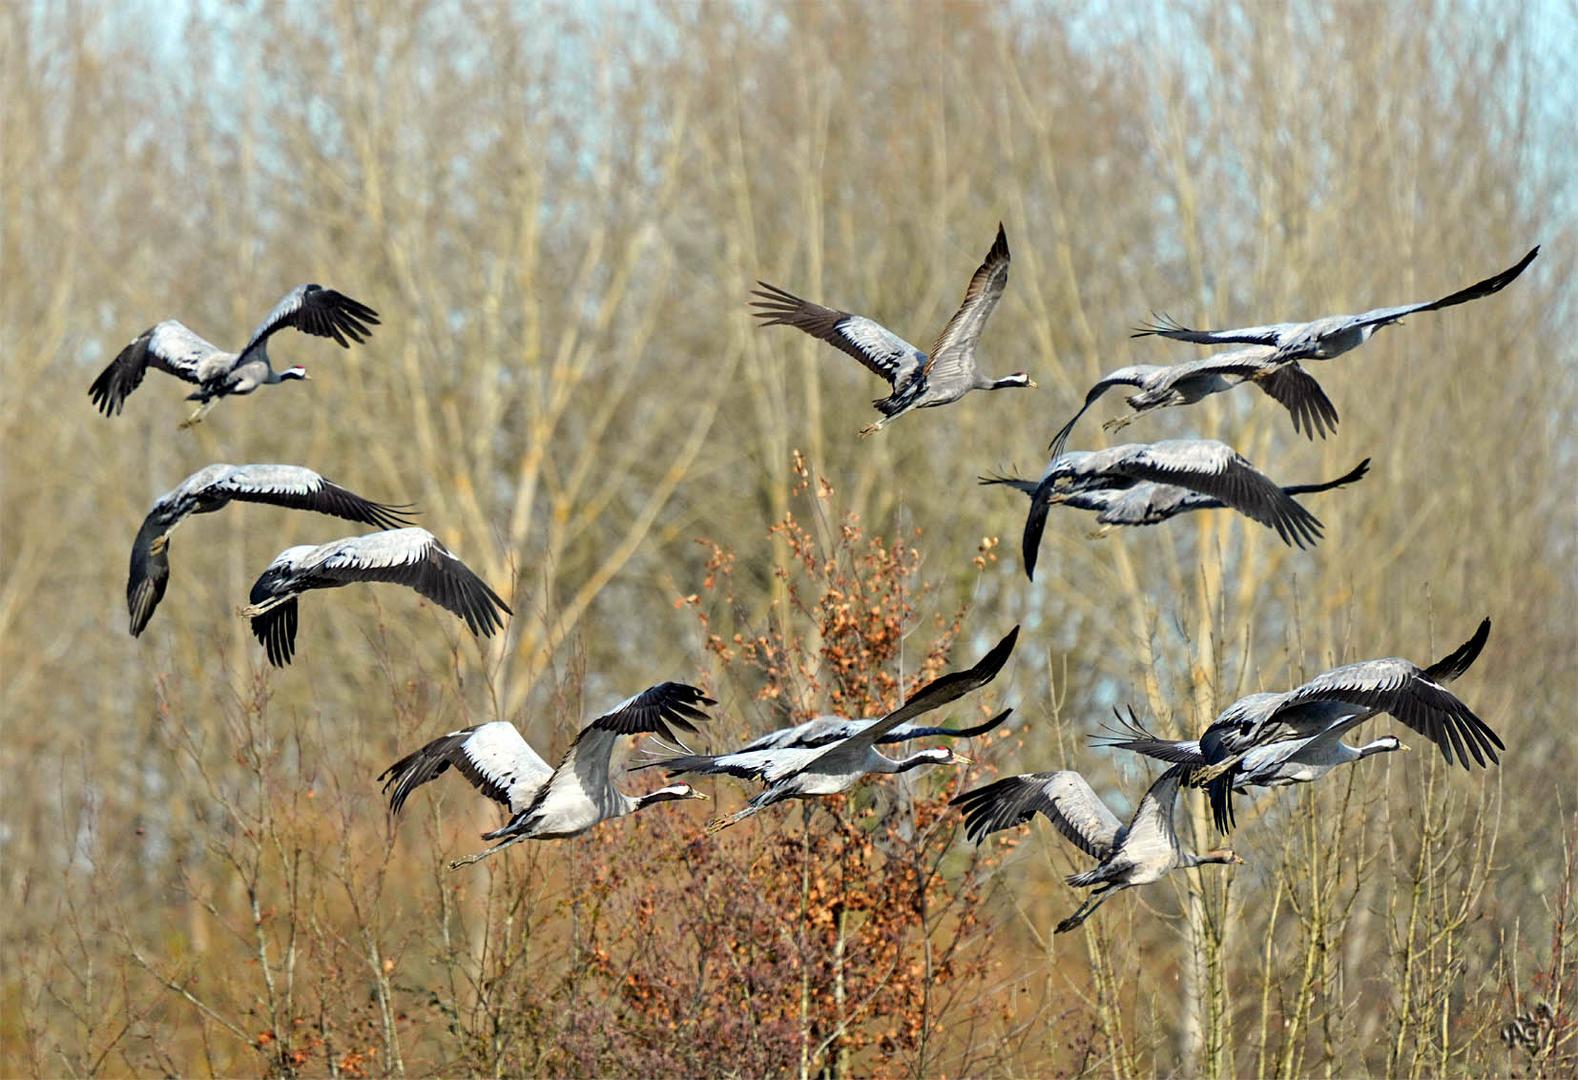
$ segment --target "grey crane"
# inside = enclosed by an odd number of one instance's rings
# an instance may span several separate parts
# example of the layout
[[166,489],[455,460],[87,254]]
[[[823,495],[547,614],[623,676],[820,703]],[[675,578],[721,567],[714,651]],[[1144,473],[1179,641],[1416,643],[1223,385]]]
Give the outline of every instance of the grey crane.
[[[1113,526],[1146,526],[1158,524],[1182,513],[1198,510],[1225,508],[1223,500],[1170,484],[1142,482],[1126,488],[1084,490],[1051,495],[1050,503],[1097,512],[1097,521],[1102,527],[1094,536],[1104,536]],[[1289,496],[1327,491],[1360,481],[1369,471],[1370,459],[1366,458],[1351,471],[1333,480],[1321,483],[1283,486],[1282,491]],[[1040,482],[1026,478],[1006,476],[984,476],[977,479],[981,485],[1006,485],[1033,497]]]
[[[811,799],[844,792],[869,773],[896,774],[927,765],[966,764],[970,761],[947,747],[927,748],[901,759],[890,758],[875,749],[884,736],[914,718],[939,707],[989,683],[1004,666],[1017,641],[1018,625],[972,668],[942,675],[915,692],[897,709],[845,739],[825,746],[742,751],[721,755],[681,755],[642,764],[639,768],[663,767],[670,777],[690,773],[723,774],[760,781],[764,788],[739,812],[708,822],[708,833],[729,827],[784,799]],[[1006,712],[993,721],[994,726],[1008,716]]]
[[1408,315],[1447,308],[1494,294],[1516,279],[1538,255],[1540,248],[1536,245],[1517,263],[1501,272],[1458,291],[1435,300],[1375,309],[1355,315],[1331,315],[1304,322],[1281,323],[1218,331],[1187,328],[1163,315],[1154,323],[1135,328],[1134,337],[1154,335],[1205,345],[1236,343],[1274,346],[1272,360],[1283,362],[1304,359],[1330,359],[1364,344],[1379,328],[1398,323]]
[[[822,747],[852,737],[878,722],[882,718],[850,719],[834,715],[822,715],[793,726],[769,732],[749,742],[739,752],[795,748],[805,749]],[[919,725],[905,722],[878,739],[878,745],[889,745],[931,737],[971,738],[990,732],[1003,723],[1013,710],[1005,710],[983,723],[961,728]]]
[[583,727],[556,767],[551,770],[510,724],[500,721],[468,728],[438,738],[390,766],[378,777],[390,799],[391,814],[397,816],[410,793],[454,765],[483,795],[506,806],[512,813],[505,825],[481,835],[483,839],[501,841],[478,853],[451,862],[451,870],[474,863],[527,839],[560,839],[578,836],[604,821],[631,814],[661,802],[709,798],[685,784],[664,787],[640,797],[627,796],[611,780],[612,755],[620,737],[648,733],[675,740],[674,729],[695,733],[695,722],[711,719],[701,709],[718,704],[695,687],[677,682],[663,682],[632,696]]
[[966,835],[977,844],[989,833],[1026,823],[1038,812],[1044,815],[1065,838],[1099,862],[1095,868],[1067,877],[1068,885],[1095,888],[1079,909],[1056,925],[1055,934],[1077,929],[1108,897],[1121,890],[1157,881],[1173,870],[1209,864],[1241,864],[1244,860],[1230,849],[1219,849],[1197,854],[1185,850],[1174,827],[1174,809],[1185,767],[1176,765],[1163,772],[1144,794],[1128,825],[1123,825],[1078,772],[1068,770],[1011,776],[961,794],[951,800],[965,816]]
[[317,545],[298,545],[279,554],[253,584],[248,605],[238,612],[251,620],[252,630],[274,666],[284,666],[292,661],[297,624],[297,599],[308,590],[340,587],[360,582],[391,582],[407,586],[464,619],[473,634],[487,638],[504,625],[502,614],[513,614],[503,600],[426,529],[412,527],[379,532]]
[[371,502],[304,467],[278,464],[231,465],[218,462],[201,469],[155,501],[139,529],[131,551],[127,593],[131,635],[141,635],[165,593],[169,576],[168,547],[172,533],[189,515],[215,512],[235,500],[310,510],[388,530],[410,524],[404,515],[412,509],[409,505],[393,505]]
[[1317,542],[1323,529],[1318,519],[1232,448],[1215,440],[1186,439],[1144,444],[1126,444],[1098,451],[1067,451],[1050,463],[1033,493],[1022,540],[1022,551],[1027,576],[1032,579],[1049,507],[1078,493],[1099,490],[1125,490],[1144,482],[1164,483],[1222,501],[1223,505],[1275,530],[1284,542],[1302,548]]
[[1121,385],[1138,389],[1124,399],[1135,412],[1106,422],[1105,430],[1118,431],[1143,413],[1161,408],[1187,405],[1250,382],[1288,409],[1296,432],[1301,430],[1311,439],[1335,430],[1339,414],[1314,378],[1294,361],[1273,360],[1277,350],[1270,346],[1253,346],[1169,365],[1131,365],[1112,371],[1092,386],[1079,410],[1052,439],[1049,449],[1053,459],[1061,454],[1075,425],[1083,414],[1109,390]]
[[911,409],[949,405],[972,391],[1037,386],[1023,370],[997,379],[985,375],[977,368],[975,351],[985,323],[999,301],[1007,283],[1010,254],[1001,222],[993,245],[968,285],[963,301],[927,354],[876,322],[862,316],[812,303],[769,283],[759,280],[753,305],[763,326],[790,325],[847,353],[891,385],[891,394],[872,403],[883,417],[860,432],[861,436],[871,435]]
[[181,427],[197,424],[222,397],[249,394],[260,386],[310,378],[304,366],[294,365],[276,372],[267,351],[270,338],[278,331],[289,327],[311,335],[331,338],[343,348],[364,341],[380,318],[375,310],[337,291],[309,283],[293,288],[268,314],[239,352],[230,352],[215,346],[176,320],[166,320],[149,328],[129,343],[92,383],[89,393],[96,407],[108,417],[120,412],[127,397],[139,386],[150,367],[197,385],[198,389],[186,399],[200,403]]
[[1289,692],[1250,694],[1226,707],[1198,739],[1201,762],[1188,767],[1187,784],[1207,790],[1219,828],[1225,832],[1233,823],[1231,792],[1248,754],[1260,748],[1288,741],[1340,735],[1353,726],[1382,713],[1392,716],[1436,745],[1446,762],[1470,769],[1470,756],[1481,768],[1500,761],[1497,752],[1506,748],[1496,732],[1444,686],[1462,674],[1477,658],[1489,636],[1490,622],[1487,618],[1468,641],[1427,669],[1401,658],[1365,660],[1326,671]]

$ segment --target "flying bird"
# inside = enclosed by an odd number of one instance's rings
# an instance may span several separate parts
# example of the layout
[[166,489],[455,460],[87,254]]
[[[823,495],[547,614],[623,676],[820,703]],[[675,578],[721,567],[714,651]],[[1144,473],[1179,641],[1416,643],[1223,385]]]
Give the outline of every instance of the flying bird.
[[1355,315],[1331,315],[1306,322],[1274,324],[1219,331],[1190,329],[1162,315],[1155,323],[1135,328],[1134,337],[1153,335],[1204,345],[1237,343],[1273,346],[1272,361],[1283,362],[1305,359],[1331,359],[1363,344],[1380,328],[1397,323],[1408,315],[1447,308],[1496,293],[1517,278],[1538,255],[1540,249],[1537,245],[1512,267],[1463,289],[1436,300],[1376,309]]
[[1093,385],[1079,410],[1055,436],[1049,448],[1053,459],[1062,454],[1069,436],[1080,417],[1109,390],[1122,385],[1139,388],[1124,399],[1135,412],[1104,423],[1105,430],[1118,431],[1143,413],[1157,409],[1187,405],[1250,382],[1290,411],[1295,431],[1302,431],[1309,439],[1335,430],[1339,415],[1315,379],[1294,361],[1274,360],[1275,347],[1255,346],[1169,365],[1132,365],[1112,371]]
[[1338,735],[1375,715],[1389,714],[1436,745],[1446,762],[1470,769],[1470,756],[1481,768],[1500,761],[1497,752],[1506,748],[1499,736],[1445,686],[1459,676],[1475,661],[1489,636],[1490,622],[1487,618],[1468,641],[1427,669],[1401,658],[1367,660],[1334,668],[1287,692],[1250,694],[1225,708],[1199,738],[1200,764],[1188,767],[1187,785],[1206,788],[1218,826],[1225,833],[1234,822],[1230,793],[1249,753],[1282,742],[1320,737],[1338,727]]
[[506,603],[426,529],[412,527],[378,532],[317,545],[299,545],[279,554],[253,584],[248,604],[239,613],[251,619],[252,632],[265,647],[269,662],[280,667],[292,661],[297,625],[297,598],[308,590],[338,587],[360,582],[391,582],[407,586],[464,619],[472,634],[488,638],[503,625],[503,614],[513,614]]
[[[1145,526],[1158,524],[1182,513],[1198,510],[1225,508],[1222,500],[1174,485],[1146,481],[1126,488],[1104,488],[1072,492],[1051,498],[1055,504],[1097,512],[1097,521],[1102,527],[1094,536],[1104,536],[1113,526]],[[1327,491],[1360,481],[1369,471],[1370,459],[1366,458],[1347,474],[1323,483],[1284,486],[1281,491],[1290,496]],[[1027,478],[1004,476],[984,476],[977,479],[981,485],[1007,485],[1033,498],[1040,482]]]
[[168,548],[172,533],[189,515],[215,512],[235,500],[310,510],[388,530],[410,524],[404,515],[412,509],[409,505],[393,505],[371,502],[304,467],[274,464],[231,465],[212,464],[188,476],[179,486],[158,498],[143,521],[132,546],[127,591],[131,635],[140,636],[164,595],[169,577]]
[[610,776],[612,754],[621,735],[654,734],[674,741],[674,729],[695,733],[696,722],[710,719],[701,709],[718,704],[695,687],[676,682],[663,682],[630,697],[583,727],[555,769],[549,769],[510,723],[499,721],[467,728],[436,739],[387,768],[379,777],[390,800],[390,814],[397,816],[411,792],[455,766],[483,795],[506,806],[512,814],[504,826],[483,834],[483,839],[501,841],[488,849],[450,863],[451,869],[477,862],[525,839],[563,839],[579,835],[604,821],[625,816],[661,802],[708,797],[684,784],[665,787],[639,797],[627,796],[614,785]]
[[[911,695],[902,706],[847,738],[825,746],[749,750],[721,755],[681,755],[644,763],[637,768],[663,767],[670,777],[690,773],[726,774],[760,781],[764,788],[742,810],[708,823],[708,833],[727,828],[782,800],[824,797],[847,790],[869,773],[895,774],[926,765],[966,764],[970,761],[947,747],[926,748],[903,759],[892,759],[875,749],[884,736],[914,718],[953,701],[992,681],[1005,664],[1017,641],[1018,625],[972,668],[939,676]],[[1006,711],[990,722],[993,727],[1007,718]]]
[[267,351],[270,338],[280,329],[293,328],[310,335],[331,338],[343,348],[363,342],[380,319],[376,311],[356,300],[316,284],[302,284],[287,294],[263,320],[241,351],[232,353],[215,346],[176,320],[165,320],[146,330],[125,347],[94,381],[89,390],[94,405],[108,417],[119,413],[150,367],[197,385],[198,389],[186,398],[200,405],[180,426],[184,428],[197,423],[223,397],[248,394],[261,386],[309,378],[305,367],[297,364],[276,372]]
[[1053,504],[1068,501],[1075,494],[1097,490],[1123,490],[1148,481],[1179,487],[1219,501],[1224,505],[1276,531],[1283,542],[1303,548],[1317,543],[1323,529],[1319,520],[1233,449],[1215,440],[1184,439],[1145,444],[1126,444],[1098,451],[1068,451],[1052,461],[1033,493],[1021,545],[1026,573],[1032,579],[1048,511]]
[[[805,749],[823,747],[858,734],[882,718],[848,719],[833,714],[813,718],[800,724],[766,733],[747,744],[739,752],[793,748]],[[903,723],[878,739],[878,745],[888,745],[934,737],[969,738],[985,734],[999,726],[1013,710],[1007,710],[980,724],[961,728],[954,728]]]
[[927,354],[869,318],[811,303],[763,280],[753,292],[755,313],[764,326],[783,325],[795,327],[844,351],[892,385],[890,396],[872,402],[883,417],[860,432],[861,436],[871,435],[911,409],[949,405],[972,391],[1037,386],[1023,370],[997,379],[985,375],[977,368],[975,350],[985,324],[1000,299],[1008,279],[1010,255],[1004,230],[1000,223],[995,242],[971,280],[961,304]]
[[1244,860],[1231,850],[1219,849],[1197,855],[1184,849],[1174,827],[1174,812],[1184,766],[1173,766],[1162,773],[1146,792],[1128,825],[1123,825],[1078,772],[1068,770],[1011,776],[963,793],[951,800],[965,815],[966,836],[978,844],[987,834],[1026,823],[1038,812],[1044,815],[1066,839],[1098,861],[1098,866],[1065,879],[1070,886],[1095,888],[1079,909],[1056,925],[1055,934],[1077,929],[1112,893],[1157,881],[1176,868],[1214,864],[1241,864]]

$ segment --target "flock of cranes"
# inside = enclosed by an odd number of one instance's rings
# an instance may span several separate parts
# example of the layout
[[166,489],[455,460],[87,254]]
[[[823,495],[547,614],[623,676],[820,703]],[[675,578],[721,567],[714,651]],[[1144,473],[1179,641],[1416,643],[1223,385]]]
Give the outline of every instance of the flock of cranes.
[[[1491,630],[1488,618],[1462,646],[1428,668],[1397,657],[1347,664],[1285,691],[1253,693],[1227,706],[1196,740],[1161,740],[1131,710],[1092,738],[1095,744],[1158,759],[1168,766],[1144,794],[1128,824],[1121,823],[1080,773],[1070,770],[1005,777],[955,797],[971,841],[1042,816],[1098,865],[1067,880],[1093,892],[1056,930],[1075,929],[1116,891],[1153,882],[1175,869],[1244,861],[1231,850],[1186,851],[1173,821],[1181,789],[1204,789],[1220,832],[1235,827],[1234,793],[1315,781],[1338,767],[1407,747],[1391,734],[1354,746],[1343,740],[1360,725],[1385,713],[1434,744],[1448,763],[1494,765],[1505,745],[1448,687],[1479,657]],[[991,683],[1008,663],[1021,629],[1016,625],[973,666],[932,679],[881,718],[823,716],[761,736],[732,752],[696,753],[685,744],[717,702],[692,685],[665,681],[637,693],[585,725],[554,768],[505,720],[445,733],[393,764],[378,777],[396,818],[414,791],[454,767],[481,794],[508,809],[508,821],[482,836],[493,845],[450,865],[475,863],[525,839],[562,839],[663,802],[709,798],[684,782],[632,797],[614,784],[613,756],[621,739],[645,734],[660,748],[627,770],[662,769],[668,776],[725,775],[760,785],[743,808],[707,823],[714,833],[786,800],[815,800],[847,791],[869,775],[970,763],[947,744],[892,758],[879,748],[921,739],[973,737],[1003,724],[1012,708],[969,728],[923,726],[918,718]],[[1324,526],[1296,497],[1349,486],[1367,475],[1369,458],[1343,476],[1321,483],[1280,486],[1225,442],[1179,439],[1090,450],[1065,449],[1077,421],[1112,387],[1134,387],[1126,400],[1133,412],[1105,425],[1114,430],[1155,409],[1186,405],[1251,382],[1289,411],[1296,431],[1324,438],[1336,430],[1338,411],[1300,361],[1336,358],[1404,317],[1489,296],[1513,281],[1539,254],[1537,246],[1512,268],[1437,300],[1315,320],[1222,331],[1193,331],[1163,316],[1134,334],[1236,349],[1176,364],[1123,366],[1098,381],[1053,441],[1041,478],[981,477],[981,483],[1011,485],[1031,498],[1021,547],[1025,573],[1032,578],[1051,506],[1093,510],[1101,527],[1155,525],[1187,511],[1232,508],[1301,549],[1320,540]],[[412,505],[373,502],[302,466],[211,464],[156,500],[133,541],[127,588],[131,635],[142,635],[167,589],[170,536],[185,519],[241,500],[315,512],[372,527],[376,532],[284,550],[261,572],[242,609],[270,664],[283,668],[294,659],[301,594],[368,581],[403,584],[459,617],[474,635],[490,638],[513,612],[503,598],[430,532],[411,524]],[[991,378],[975,362],[982,331],[1006,289],[1011,256],[1003,226],[930,352],[923,352],[870,318],[808,301],[761,281],[751,301],[763,326],[792,326],[843,351],[888,382],[891,392],[873,403],[882,417],[860,433],[870,435],[912,410],[953,404],[973,390],[1037,387],[1026,371]],[[181,427],[199,423],[218,400],[308,376],[301,365],[275,370],[267,345],[283,328],[331,339],[344,348],[364,343],[381,320],[374,309],[337,291],[306,283],[283,297],[238,353],[221,350],[173,319],[157,323],[127,345],[89,387],[93,403],[108,417],[119,413],[150,367],[194,384],[197,408]]]

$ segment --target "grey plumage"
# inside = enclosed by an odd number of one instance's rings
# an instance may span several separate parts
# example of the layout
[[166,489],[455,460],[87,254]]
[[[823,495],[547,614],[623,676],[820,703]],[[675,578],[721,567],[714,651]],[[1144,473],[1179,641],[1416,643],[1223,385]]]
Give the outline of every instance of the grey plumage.
[[927,354],[878,323],[866,317],[809,302],[781,288],[759,280],[753,293],[755,313],[764,326],[789,325],[838,348],[890,383],[891,395],[872,403],[883,417],[861,433],[870,435],[909,410],[951,404],[971,391],[1036,386],[1027,373],[1019,372],[997,379],[984,375],[977,366],[975,353],[984,325],[1000,299],[1008,279],[1010,256],[1004,230],[1000,223],[995,242],[967,288],[963,301]]
[[269,662],[282,667],[292,660],[297,622],[297,599],[303,592],[364,582],[387,582],[405,585],[464,619],[473,634],[487,638],[503,625],[503,615],[513,614],[503,600],[429,532],[420,528],[403,528],[343,539],[320,545],[300,545],[283,551],[257,579],[242,614],[251,619],[253,633],[266,648]]
[[[1147,481],[1125,488],[1104,488],[1070,492],[1056,501],[1060,505],[1097,512],[1097,523],[1106,526],[1146,526],[1158,524],[1182,513],[1199,510],[1224,508],[1226,504],[1220,499],[1174,485]],[[1369,470],[1371,459],[1367,458],[1343,476],[1320,483],[1282,486],[1282,491],[1289,496],[1333,490],[1361,480]],[[1001,476],[983,476],[978,478],[981,485],[1005,485],[1033,497],[1039,485],[1039,481],[1021,477]]]
[[921,715],[942,706],[991,682],[1006,663],[1018,638],[1017,625],[972,668],[941,675],[910,695],[900,707],[843,740],[823,746],[762,749],[719,755],[680,755],[644,763],[641,767],[663,767],[670,776],[686,773],[720,773],[760,781],[764,788],[740,811],[708,823],[709,833],[732,825],[782,800],[816,798],[845,791],[869,773],[896,773],[927,764],[946,764],[966,761],[948,748],[931,748],[895,761],[875,749],[886,735]]
[[130,634],[140,636],[165,593],[169,574],[168,551],[171,534],[189,515],[215,512],[234,500],[309,510],[386,529],[408,525],[409,505],[394,505],[371,502],[304,467],[274,464],[235,465],[216,463],[199,470],[155,501],[137,533],[131,552],[127,588]]
[[[861,732],[881,718],[851,719],[830,715],[816,717],[798,725],[769,732],[753,740],[741,748],[741,752],[790,748],[817,748],[841,741]],[[1013,710],[1006,710],[980,724],[961,728],[919,725],[911,723],[901,724],[879,739],[878,745],[887,745],[933,737],[970,738],[990,732],[1006,720]]]
[[[1254,346],[1169,365],[1132,365],[1108,373],[1091,388],[1079,410],[1054,437],[1049,448],[1052,459],[1062,454],[1069,436],[1080,417],[1109,390],[1122,385],[1137,388],[1125,400],[1136,413],[1196,403],[1206,397],[1251,382],[1289,411],[1296,431],[1302,431],[1311,439],[1335,430],[1339,415],[1315,379],[1295,362],[1274,360],[1276,349],[1270,346]],[[1106,425],[1111,429],[1122,428],[1133,416]]]
[[1051,461],[1032,498],[1021,545],[1027,576],[1032,578],[1047,514],[1052,504],[1067,500],[1071,494],[1101,489],[1122,490],[1146,481],[1170,484],[1220,501],[1223,505],[1275,530],[1284,542],[1301,548],[1317,543],[1323,529],[1318,519],[1232,448],[1213,440],[1187,439],[1144,444],[1127,444],[1098,451],[1070,451]]
[[1281,323],[1219,331],[1191,329],[1161,315],[1154,323],[1135,328],[1134,337],[1153,335],[1205,345],[1235,343],[1274,346],[1273,360],[1283,362],[1304,359],[1330,359],[1363,344],[1380,328],[1399,322],[1404,316],[1446,308],[1494,294],[1516,279],[1538,255],[1540,248],[1536,245],[1517,263],[1503,271],[1458,291],[1435,300],[1375,309],[1355,315],[1334,315],[1296,323]]
[[1240,863],[1244,861],[1231,851],[1219,850],[1197,855],[1184,849],[1174,826],[1174,807],[1185,767],[1175,765],[1162,773],[1146,792],[1127,826],[1122,824],[1079,773],[1069,770],[1011,776],[966,792],[950,800],[964,813],[966,836],[978,844],[987,834],[1026,823],[1037,813],[1043,814],[1066,839],[1099,862],[1095,868],[1066,878],[1070,886],[1097,888],[1077,911],[1056,926],[1056,934],[1075,929],[1114,892],[1158,880],[1174,869],[1213,863]]
[[1470,769],[1470,758],[1482,768],[1499,761],[1498,752],[1506,747],[1497,734],[1446,687],[1475,661],[1489,636],[1490,622],[1487,618],[1468,641],[1426,669],[1400,658],[1366,660],[1332,669],[1285,693],[1254,693],[1230,704],[1200,736],[1199,747],[1205,764],[1190,769],[1186,783],[1207,789],[1219,827],[1226,831],[1233,822],[1231,794],[1235,779],[1247,755],[1256,749],[1287,740],[1305,739],[1330,732],[1334,727],[1346,732],[1353,724],[1385,712],[1434,743],[1447,763]]
[[483,834],[482,839],[501,841],[483,851],[451,863],[451,869],[477,862],[523,840],[567,838],[578,835],[604,821],[633,813],[662,801],[708,798],[684,784],[666,787],[639,797],[628,796],[611,783],[611,760],[620,736],[651,734],[670,741],[676,740],[676,731],[697,732],[696,723],[711,719],[701,709],[718,704],[695,687],[676,682],[663,682],[630,697],[583,727],[550,776],[540,782],[522,807],[511,801],[512,817],[501,827]]
[[276,373],[267,352],[268,340],[281,329],[293,328],[310,335],[331,338],[342,347],[365,340],[380,318],[375,310],[343,294],[314,284],[303,284],[290,291],[261,322],[240,352],[232,353],[218,347],[175,320],[165,320],[148,329],[128,344],[94,381],[89,392],[94,405],[107,417],[120,413],[128,396],[140,385],[148,368],[165,372],[199,387],[187,399],[201,403],[187,423],[193,423],[219,398],[250,393],[259,386],[306,378],[305,369],[297,366]]

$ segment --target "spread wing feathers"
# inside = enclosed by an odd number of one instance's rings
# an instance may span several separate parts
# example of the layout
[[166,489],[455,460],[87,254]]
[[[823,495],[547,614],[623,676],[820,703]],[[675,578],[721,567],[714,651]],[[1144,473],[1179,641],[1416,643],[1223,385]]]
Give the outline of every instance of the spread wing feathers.
[[886,380],[897,390],[908,384],[920,370],[921,354],[914,346],[879,324],[865,317],[829,308],[807,301],[769,283],[758,281],[759,288],[753,291],[755,314],[763,326],[783,325],[795,327],[840,349]]
[[292,597],[251,619],[251,628],[258,641],[264,645],[269,662],[276,667],[283,667],[289,664],[293,658],[294,644],[298,626],[298,606],[296,597]]
[[1272,369],[1254,380],[1267,395],[1285,407],[1291,413],[1295,431],[1301,431],[1312,440],[1317,433],[1324,439],[1329,432],[1334,432],[1338,421],[1338,412],[1314,377],[1296,363],[1290,363]]
[[1174,823],[1174,815],[1179,787],[1189,766],[1176,764],[1163,772],[1152,784],[1143,797],[1128,829],[1120,840],[1127,854],[1131,853],[1136,861],[1143,861],[1146,854],[1170,851],[1175,856],[1182,854]]
[[1367,476],[1371,463],[1371,458],[1365,458],[1349,472],[1333,480],[1308,485],[1290,485],[1283,488],[1284,492],[1290,495],[1313,493],[1336,489],[1356,482]]
[[464,619],[472,633],[488,638],[504,624],[500,613],[513,614],[510,608],[496,593],[430,533],[417,527],[375,533],[347,541],[312,572],[316,576],[340,584],[368,581],[403,584]]
[[1207,345],[1237,343],[1244,344],[1279,345],[1286,335],[1301,328],[1304,323],[1281,323],[1219,331],[1194,329],[1184,326],[1165,314],[1153,314],[1154,322],[1136,327],[1130,337],[1160,336],[1175,340]]
[[154,550],[155,541],[166,536],[169,525],[155,511],[145,518],[134,541],[131,554],[127,588],[127,602],[130,619],[130,632],[134,637],[141,634],[165,594],[169,575],[168,542],[162,543]]
[[123,349],[90,385],[90,399],[105,416],[117,415],[122,409],[125,400],[141,383],[148,367],[152,367],[194,384],[203,382],[205,362],[217,357],[234,358],[175,320],[166,320],[146,330]]
[[1167,740],[1157,737],[1139,721],[1131,708],[1126,719],[1115,707],[1114,714],[1117,722],[1113,725],[1103,725],[1102,733],[1091,736],[1093,746],[1124,749],[1173,764],[1202,765],[1208,763],[1197,740]]
[[243,355],[280,329],[289,327],[314,336],[331,338],[343,348],[348,348],[351,341],[362,343],[380,321],[378,313],[366,305],[337,291],[309,283],[298,286],[281,299],[254,332],[243,351]]
[[440,776],[452,765],[484,796],[515,810],[526,792],[533,792],[551,776],[550,766],[530,747],[511,723],[497,721],[469,727],[444,735],[394,763],[377,777],[390,801],[390,813],[397,816],[413,790]]
[[1496,751],[1506,748],[1497,735],[1470,708],[1408,660],[1390,658],[1356,663],[1328,671],[1289,693],[1277,712],[1282,713],[1311,701],[1337,702],[1390,714],[1437,745],[1449,765],[1456,761],[1468,768],[1470,755],[1478,765],[1500,761]]
[[862,756],[889,733],[915,717],[940,707],[991,682],[1005,665],[1015,646],[1020,627],[1017,625],[972,668],[939,676],[914,693],[898,708],[849,738],[824,749],[819,756],[841,753]]
[[1323,529],[1319,520],[1229,446],[1213,440],[1174,440],[1139,446],[1112,465],[1109,471],[1134,478],[1178,485],[1219,499],[1227,506],[1276,531],[1286,543],[1302,548],[1317,542]]
[[717,704],[694,687],[676,682],[665,682],[651,687],[631,697],[583,727],[546,783],[537,791],[530,805],[516,814],[512,821],[494,835],[505,835],[545,807],[555,794],[576,791],[594,803],[602,819],[623,813],[617,804],[626,799],[610,784],[610,761],[620,735],[653,734],[672,742],[676,740],[672,728],[695,732],[694,721],[711,719],[697,707]]
[[1081,407],[1067,423],[1056,434],[1049,445],[1050,459],[1054,461],[1062,455],[1073,428],[1086,411],[1110,389],[1124,385],[1136,387],[1143,386],[1147,378],[1161,369],[1151,365],[1136,365],[1118,369],[1105,376],[1091,387]]
[[1476,661],[1488,638],[1491,627],[1491,619],[1485,618],[1471,638],[1451,653],[1424,670],[1423,674],[1426,678],[1439,683],[1451,682],[1462,675]]
[[774,747],[761,749],[746,749],[722,755],[680,755],[642,763],[632,767],[631,772],[654,767],[662,768],[670,777],[687,773],[724,774],[743,779],[754,779],[770,783],[780,776],[791,775],[809,760],[817,756],[818,747]]
[[1012,776],[964,793],[951,800],[965,815],[967,837],[978,844],[987,834],[1027,822],[1039,811],[1070,841],[1095,859],[1106,861],[1122,837],[1123,826],[1080,774],[1073,770]]
[[664,682],[648,688],[622,702],[609,712],[595,719],[580,732],[577,741],[593,731],[607,731],[618,735],[653,734],[669,742],[677,741],[673,728],[693,733],[697,731],[693,721],[705,721],[711,719],[699,707],[713,707],[718,703],[693,686],[676,682]]
[[999,302],[1006,286],[1011,258],[1004,228],[1000,222],[995,240],[983,262],[973,275],[960,305],[933,345],[925,370],[929,383],[941,382],[975,371],[974,352],[986,321]]
[[304,467],[271,464],[237,466],[210,489],[213,493],[226,495],[233,499],[314,511],[388,530],[406,527],[411,524],[405,515],[413,509],[409,504],[381,504],[363,498]]
[[[787,748],[819,748],[844,740],[858,733],[877,721],[870,719],[852,720],[834,716],[822,716],[792,727],[770,732],[752,741],[742,748],[741,752]],[[941,737],[967,738],[986,733],[1001,725],[1011,713],[1011,708],[978,725],[962,728],[902,724],[882,738],[881,744],[893,744],[922,738]]]
[[1541,247],[1535,246],[1516,264],[1490,277],[1436,300],[1371,310],[1351,317],[1349,325],[1362,326],[1391,323],[1409,314],[1438,310],[1475,300],[1498,292],[1518,277],[1538,255]]
[[1005,485],[1029,495],[1033,496],[1039,485],[1039,481],[1025,478],[1002,475],[984,475],[978,477],[978,484],[983,485]]

